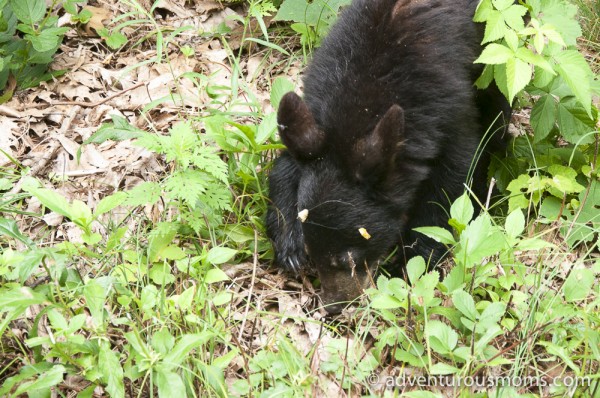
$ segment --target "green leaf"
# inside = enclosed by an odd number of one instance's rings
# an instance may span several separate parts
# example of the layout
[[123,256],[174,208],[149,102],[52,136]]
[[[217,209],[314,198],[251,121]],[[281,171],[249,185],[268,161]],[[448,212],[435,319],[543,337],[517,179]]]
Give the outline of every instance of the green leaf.
[[123,203],[128,197],[127,193],[123,192],[117,192],[113,194],[104,197],[97,205],[94,213],[95,217],[105,213],[109,212]]
[[521,209],[516,209],[509,214],[506,219],[505,224],[505,230],[508,236],[512,238],[518,237],[523,231],[525,227],[525,218]]
[[67,200],[61,195],[55,191],[49,189],[43,188],[38,188],[31,186],[27,186],[26,187],[24,183],[23,189],[28,192],[34,196],[45,206],[51,210],[66,217],[71,218],[71,207]]
[[209,331],[203,331],[205,332],[194,334],[186,334],[181,336],[169,354],[165,356],[163,362],[165,369],[170,370],[180,365],[186,359],[189,352],[194,349],[206,343],[213,335],[213,333]]
[[590,292],[591,291],[595,281],[594,274],[591,269],[581,268],[579,269],[573,269],[563,285],[563,293],[566,300],[571,302],[583,300],[587,299]]
[[173,242],[173,240],[176,235],[179,226],[175,223],[163,222],[159,222],[150,233],[148,241],[148,258],[150,262],[155,262],[159,257],[162,250]]
[[412,292],[414,301],[417,305],[422,306],[429,306],[433,303],[435,298],[434,295],[436,287],[439,282],[439,273],[435,270],[424,275],[417,281],[413,287]]
[[476,309],[474,301],[470,294],[462,290],[458,290],[453,293],[452,297],[452,301],[455,307],[465,316],[469,319],[473,321],[477,319],[479,314]]
[[102,283],[103,281],[99,279],[92,279],[88,281],[83,290],[83,294],[86,301],[86,306],[90,311],[95,329],[103,330],[105,326],[104,324],[105,314],[104,306],[110,287]]
[[9,0],[9,3],[14,13],[20,21],[24,23],[24,24],[33,25],[39,22],[44,16],[46,12],[46,5],[45,1],[39,0]]
[[168,328],[164,327],[155,333],[152,337],[151,344],[154,349],[161,354],[165,355],[170,352],[173,348],[175,343],[175,339],[170,333]]
[[460,369],[454,366],[445,363],[439,362],[435,364],[429,369],[430,374],[433,375],[443,375],[456,374],[460,372]]
[[27,38],[29,38],[35,50],[39,52],[54,51],[58,46],[62,40],[62,35],[68,31],[68,28],[48,28],[43,30],[37,35],[27,35]]
[[110,349],[110,345],[107,341],[101,340],[99,342],[98,367],[99,371],[103,374],[103,379],[106,383],[106,390],[110,395],[111,397],[120,398],[125,396],[124,389],[124,372],[119,360],[119,355]]
[[460,263],[464,262],[465,266],[470,267],[481,262],[484,258],[497,253],[505,247],[505,239],[502,233],[494,226],[492,226],[490,216],[484,213],[475,219],[461,234],[459,244],[455,254],[456,261]]
[[179,374],[161,369],[158,369],[156,373],[155,381],[158,388],[158,396],[161,398],[186,398],[187,396],[185,385],[180,375]]
[[503,38],[507,29],[502,13],[496,10],[489,10],[487,13],[487,17],[485,31],[484,35],[483,44],[495,41]]
[[530,121],[534,131],[535,142],[538,142],[546,138],[552,130],[556,124],[557,114],[557,105],[552,95],[547,94],[538,99],[532,109]]
[[455,200],[450,209],[450,214],[451,218],[457,221],[463,227],[467,225],[472,219],[474,214],[474,210],[472,202],[467,192],[464,192],[459,198]]
[[391,296],[392,295],[380,293],[371,298],[371,306],[375,309],[394,309],[402,307],[402,302],[395,297]]
[[501,64],[506,63],[509,58],[514,58],[515,54],[511,49],[503,45],[495,43],[490,43],[492,44],[487,45],[480,56],[473,63],[497,64]]
[[410,283],[414,285],[425,272],[426,270],[426,265],[424,259],[420,255],[415,257],[411,258],[408,262],[406,266],[406,271],[408,275]]
[[435,240],[436,241],[450,246],[456,243],[454,238],[451,232],[444,228],[438,227],[420,227],[412,229],[417,232],[421,233]]
[[279,105],[281,99],[286,93],[294,90],[294,84],[290,82],[287,78],[283,77],[277,77],[274,81],[272,85],[270,98],[271,104],[274,109],[278,109]]
[[429,338],[429,343],[432,350],[440,354],[445,355],[450,354],[456,347],[458,343],[458,333],[455,331],[448,325],[440,321],[432,320],[427,323],[426,332]]
[[210,264],[217,265],[225,263],[231,260],[238,252],[237,250],[225,247],[214,247],[209,250],[207,257],[207,260]]
[[581,53],[576,50],[567,50],[557,53],[554,58],[557,63],[556,68],[560,75],[568,85],[584,108],[589,118],[592,118],[591,107],[591,88],[590,84],[593,74],[587,62]]
[[11,220],[0,217],[0,235],[4,235],[17,240],[25,244],[30,248],[34,248],[35,244],[30,238],[23,235],[19,230],[17,224],[14,220]]
[[562,137],[570,143],[588,144],[594,142],[594,135],[592,133],[596,130],[595,123],[595,119],[589,117],[586,111],[573,97],[562,99],[558,104],[558,110],[557,121]]
[[532,69],[530,65],[523,61],[517,58],[512,58],[507,60],[506,65],[506,80],[509,98],[508,97],[510,103],[518,93],[531,81],[532,75]]
[[64,375],[67,371],[63,365],[55,365],[49,370],[40,374],[36,380],[23,383],[16,390],[12,396],[19,396],[27,392],[29,397],[30,395],[37,390],[50,391],[51,388],[63,381]]
[[209,270],[208,271],[204,280],[204,283],[210,284],[225,281],[230,279],[225,272],[218,268],[213,268]]

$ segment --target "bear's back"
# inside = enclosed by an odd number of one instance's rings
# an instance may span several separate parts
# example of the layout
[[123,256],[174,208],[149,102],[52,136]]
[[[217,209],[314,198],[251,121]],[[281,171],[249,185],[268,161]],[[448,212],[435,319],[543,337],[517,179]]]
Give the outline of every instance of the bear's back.
[[479,132],[472,82],[480,69],[472,64],[480,51],[480,33],[471,19],[477,5],[475,0],[355,0],[341,15],[339,20],[314,56],[304,78],[305,99],[317,122],[326,133],[328,144],[343,156],[358,139],[371,132],[375,124],[392,104],[397,104],[405,109],[407,139],[412,140],[421,158],[427,158],[427,148],[431,148],[432,157],[441,143],[454,135],[463,136]]

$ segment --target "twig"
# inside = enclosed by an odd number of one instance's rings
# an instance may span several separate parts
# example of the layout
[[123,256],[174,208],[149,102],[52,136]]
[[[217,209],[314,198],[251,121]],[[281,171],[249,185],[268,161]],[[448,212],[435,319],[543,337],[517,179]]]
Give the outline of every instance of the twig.
[[71,101],[60,101],[49,103],[53,106],[58,105],[75,105],[83,107],[96,107],[105,103],[129,91],[133,90],[147,84],[144,82],[138,82],[138,83],[113,95],[96,102]]

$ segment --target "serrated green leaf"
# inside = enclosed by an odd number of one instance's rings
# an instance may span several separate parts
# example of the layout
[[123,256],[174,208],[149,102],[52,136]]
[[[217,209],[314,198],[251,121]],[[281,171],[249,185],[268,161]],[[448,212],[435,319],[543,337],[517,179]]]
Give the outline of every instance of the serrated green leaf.
[[576,50],[565,50],[555,55],[555,60],[557,63],[556,68],[561,77],[563,78],[584,108],[589,118],[592,118],[591,107],[591,91],[590,82],[593,75],[589,66],[583,55]]
[[510,103],[518,93],[531,81],[532,75],[532,70],[530,65],[523,61],[517,58],[509,58],[506,63],[506,82],[508,90],[509,99]]
[[13,12],[19,20],[25,24],[33,25],[41,21],[44,16],[46,12],[46,5],[45,1],[35,0],[9,0],[9,3]]
[[111,397],[120,398],[125,396],[124,389],[124,374],[122,366],[121,366],[118,354],[110,349],[110,344],[106,341],[101,340],[99,343],[98,366],[99,371],[102,373],[103,378],[106,383],[106,390],[110,395]]
[[589,117],[585,109],[576,101],[572,98],[566,98],[560,101],[557,106],[558,110],[557,121],[560,132],[564,139],[570,143],[587,144],[594,142],[594,135],[592,133],[596,130],[595,123],[595,119]]
[[491,43],[486,46],[479,57],[473,63],[498,64],[502,64],[506,62],[509,58],[513,58],[515,54],[511,49],[503,45],[495,43]]
[[546,138],[555,126],[557,117],[557,105],[552,95],[548,94],[538,99],[532,109],[530,121],[534,131],[535,142],[538,142]]
[[429,338],[429,342],[430,346],[433,351],[443,355],[450,354],[456,348],[458,341],[458,333],[455,331],[448,325],[440,321],[435,320],[431,320],[427,323],[426,332]]
[[462,290],[459,290],[454,292],[452,296],[452,300],[454,307],[458,309],[461,313],[469,319],[473,321],[477,319],[479,314],[476,309],[474,300],[470,294]]
[[504,19],[500,11],[494,10],[489,10],[487,14],[485,31],[484,35],[483,44],[495,41],[503,38],[507,29]]

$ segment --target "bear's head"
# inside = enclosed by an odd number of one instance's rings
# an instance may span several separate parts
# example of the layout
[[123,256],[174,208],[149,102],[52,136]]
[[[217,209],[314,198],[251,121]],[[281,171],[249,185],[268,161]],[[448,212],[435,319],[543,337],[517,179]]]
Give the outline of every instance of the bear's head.
[[297,94],[289,93],[282,98],[278,112],[279,131],[283,142],[299,164],[300,174],[298,186],[298,218],[301,223],[306,252],[319,274],[323,292],[323,300],[330,312],[339,312],[341,305],[335,303],[345,302],[355,299],[372,281],[378,265],[389,256],[400,241],[405,209],[398,207],[398,201],[391,198],[389,186],[397,183],[395,162],[402,139],[404,127],[404,115],[401,106],[392,105],[370,131],[356,138],[349,132],[347,146],[333,145],[324,130],[318,125],[305,102]]

